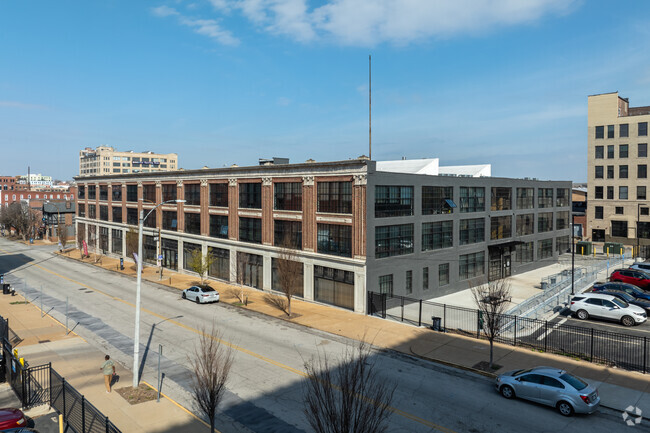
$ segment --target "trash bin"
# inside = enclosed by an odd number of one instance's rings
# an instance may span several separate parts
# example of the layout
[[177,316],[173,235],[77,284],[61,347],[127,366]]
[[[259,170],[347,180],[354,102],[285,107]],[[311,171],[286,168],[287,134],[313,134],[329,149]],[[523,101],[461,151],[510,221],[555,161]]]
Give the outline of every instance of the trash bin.
[[548,286],[548,283],[546,281],[542,281],[541,284],[541,289],[543,290],[547,290]]
[[10,288],[10,284],[6,283],[4,283],[3,282],[2,287],[3,294],[9,294],[11,293]]
[[431,329],[435,331],[442,331],[441,320],[441,318],[439,317],[432,316],[432,324]]

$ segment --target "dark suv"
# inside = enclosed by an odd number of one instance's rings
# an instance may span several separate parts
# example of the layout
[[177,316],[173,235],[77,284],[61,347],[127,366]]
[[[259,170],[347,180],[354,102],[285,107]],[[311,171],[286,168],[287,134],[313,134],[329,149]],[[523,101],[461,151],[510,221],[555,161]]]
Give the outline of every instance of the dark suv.
[[608,282],[604,283],[595,283],[593,286],[592,291],[596,292],[605,291],[611,291],[624,292],[634,297],[639,299],[650,300],[650,294],[644,291],[633,285],[625,283],[617,282]]
[[628,269],[624,269],[622,270],[618,270],[613,272],[610,277],[610,282],[622,282],[632,284],[642,289],[647,290],[650,288],[650,276],[644,272],[636,270]]

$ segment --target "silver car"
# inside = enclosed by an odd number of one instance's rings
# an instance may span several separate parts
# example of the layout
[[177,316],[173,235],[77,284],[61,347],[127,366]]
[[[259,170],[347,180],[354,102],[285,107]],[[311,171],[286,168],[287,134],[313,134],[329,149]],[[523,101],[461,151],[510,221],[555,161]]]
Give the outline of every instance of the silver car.
[[600,400],[597,389],[583,380],[560,369],[549,367],[536,367],[531,369],[509,371],[500,375],[496,378],[496,388],[503,397],[510,399],[516,397],[536,402],[557,408],[560,413],[565,416],[570,416],[576,413],[594,413],[599,406]]
[[182,291],[182,298],[192,300],[198,304],[202,303],[219,302],[220,297],[218,292],[214,289],[208,286],[201,287],[199,286],[193,286],[189,288]]
[[592,316],[598,318],[618,321],[625,326],[631,326],[645,322],[647,318],[645,310],[638,306],[629,304],[625,301],[615,296],[593,292],[591,293],[584,293],[575,295],[571,300],[570,305],[570,311],[576,315],[579,319],[584,320]]

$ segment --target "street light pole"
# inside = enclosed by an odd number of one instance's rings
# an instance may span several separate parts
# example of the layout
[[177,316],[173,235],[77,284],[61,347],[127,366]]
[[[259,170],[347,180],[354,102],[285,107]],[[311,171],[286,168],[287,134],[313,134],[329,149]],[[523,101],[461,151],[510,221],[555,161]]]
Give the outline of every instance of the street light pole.
[[637,203],[637,217],[636,228],[637,248],[635,258],[639,256],[640,250],[640,238],[639,233],[640,215],[640,211],[641,203]]
[[571,231],[572,256],[572,262],[571,283],[571,294],[573,297],[574,293],[574,284],[575,262],[575,216],[572,211],[571,216],[572,220]]
[[142,267],[143,257],[142,253],[143,245],[143,224],[147,217],[161,205],[173,202],[178,203],[184,203],[186,200],[168,200],[157,205],[153,208],[144,216],[144,210],[140,211],[138,226],[138,246],[137,267],[136,300],[135,323],[134,339],[133,382],[133,388],[137,388],[139,384],[139,345],[141,298],[141,291]]

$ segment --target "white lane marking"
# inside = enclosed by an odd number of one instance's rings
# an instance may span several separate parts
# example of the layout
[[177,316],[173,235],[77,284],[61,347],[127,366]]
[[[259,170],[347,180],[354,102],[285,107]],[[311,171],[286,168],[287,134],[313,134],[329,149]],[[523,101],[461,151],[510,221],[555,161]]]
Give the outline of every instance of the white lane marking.
[[536,339],[539,341],[543,340],[544,339],[554,330],[563,324],[569,319],[565,318],[555,324],[542,335],[541,335]]

